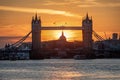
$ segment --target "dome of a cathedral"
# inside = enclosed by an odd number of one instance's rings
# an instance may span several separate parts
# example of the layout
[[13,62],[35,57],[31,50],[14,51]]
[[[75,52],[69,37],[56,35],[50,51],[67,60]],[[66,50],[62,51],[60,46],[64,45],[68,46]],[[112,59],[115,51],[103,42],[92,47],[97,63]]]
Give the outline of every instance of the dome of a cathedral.
[[62,34],[59,39],[59,40],[64,41],[66,41],[66,37],[64,36],[64,32],[62,30]]

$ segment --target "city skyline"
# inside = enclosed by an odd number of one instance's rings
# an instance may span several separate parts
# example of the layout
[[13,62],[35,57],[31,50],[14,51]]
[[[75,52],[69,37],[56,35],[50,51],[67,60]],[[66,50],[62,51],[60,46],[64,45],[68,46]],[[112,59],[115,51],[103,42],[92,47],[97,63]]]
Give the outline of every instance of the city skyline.
[[[32,16],[34,16],[36,11],[41,18],[42,24],[42,26],[81,26],[82,18],[87,15],[85,14],[88,12],[90,17],[91,15],[93,19],[93,28],[96,32],[101,33],[104,38],[103,32],[106,32],[108,38],[109,36],[110,38],[110,33],[115,32],[120,32],[120,26],[119,21],[120,15],[119,17],[120,11],[119,12],[120,5],[120,1],[118,0],[107,0],[103,1],[99,0],[59,0],[40,0],[42,1],[36,0],[37,1],[32,0],[28,0],[24,1],[24,0],[19,1],[13,0],[10,1],[8,0],[4,1],[0,1],[0,18],[1,16],[0,23],[0,32],[3,34],[0,34],[1,42],[7,35],[7,39],[10,39],[11,37],[15,39],[25,35],[31,30],[31,24]],[[43,37],[42,38],[43,41],[48,40],[58,39],[61,33],[61,31],[43,31],[42,34]],[[81,31],[64,31],[65,35],[67,38],[67,39],[71,41],[76,40],[82,40],[81,37],[82,39]]]

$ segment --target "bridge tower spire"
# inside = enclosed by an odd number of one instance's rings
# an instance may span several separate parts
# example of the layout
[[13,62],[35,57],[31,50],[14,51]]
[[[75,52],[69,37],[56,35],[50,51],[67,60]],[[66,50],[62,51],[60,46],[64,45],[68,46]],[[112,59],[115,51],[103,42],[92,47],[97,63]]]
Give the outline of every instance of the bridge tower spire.
[[30,55],[30,58],[33,59],[41,59],[42,55],[41,57],[41,21],[38,17],[36,12],[35,17],[33,15],[32,21],[31,25],[32,23],[32,28],[31,26],[32,30],[32,51]]
[[83,19],[82,24],[83,29],[82,32],[83,38],[83,42],[84,48],[87,48],[92,49],[92,18],[89,18],[88,14],[87,12],[85,19]]
[[37,11],[35,15],[35,20],[38,20],[37,13]]

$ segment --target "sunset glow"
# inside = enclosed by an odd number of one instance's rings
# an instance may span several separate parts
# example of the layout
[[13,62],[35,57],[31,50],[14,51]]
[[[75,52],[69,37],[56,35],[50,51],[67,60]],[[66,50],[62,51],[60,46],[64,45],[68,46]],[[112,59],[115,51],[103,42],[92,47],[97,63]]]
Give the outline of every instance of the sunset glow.
[[[34,16],[37,11],[38,15],[39,16],[41,17],[42,25],[43,26],[81,26],[83,17],[85,17],[87,12],[88,12],[89,16],[93,18],[93,28],[96,32],[101,33],[106,32],[107,37],[111,37],[111,34],[114,32],[120,33],[120,23],[119,25],[120,17],[120,1],[118,0],[108,0],[110,1],[104,0],[106,1],[100,0],[58,0],[36,0],[38,1],[32,0],[23,0],[19,1],[13,0],[1,0],[0,3],[0,29],[1,35],[0,33],[0,38],[3,39],[3,37],[7,37],[9,38],[14,36],[18,36],[21,37],[25,35],[29,32],[31,31],[31,24],[32,16]],[[43,31],[42,34],[42,41],[54,40],[59,38],[61,34],[61,31]],[[80,33],[76,31],[69,31],[65,30],[64,33],[68,41],[72,41],[76,40],[81,41],[82,39],[82,35],[81,31]],[[3,40],[2,40],[0,42],[5,43],[7,42]],[[103,34],[99,34],[104,37],[106,36]]]
[[[71,31],[66,31],[68,30],[64,31],[63,30],[64,34],[64,35],[66,38],[68,40],[74,36],[74,34],[71,34]],[[58,31],[57,34],[56,32],[54,36],[58,39],[62,34],[62,31]]]
[[60,15],[74,17],[82,17],[75,14],[73,14],[69,12],[57,10],[49,9],[41,9],[27,8],[16,7],[6,6],[0,6],[0,10],[6,11],[10,11],[21,12],[31,13],[35,13],[37,10],[37,13],[42,13],[56,15],[54,14]]
[[[42,34],[42,41],[50,40],[54,40],[52,39],[57,40],[58,40],[62,34],[62,30],[58,30],[54,31],[56,30],[50,31],[44,31],[43,29]],[[67,41],[81,40],[82,40],[82,36],[81,31],[76,31],[76,32],[73,30],[64,30],[64,36],[66,37]],[[48,33],[50,34],[47,34],[45,37],[45,33]],[[77,35],[77,36],[74,35],[78,34]]]

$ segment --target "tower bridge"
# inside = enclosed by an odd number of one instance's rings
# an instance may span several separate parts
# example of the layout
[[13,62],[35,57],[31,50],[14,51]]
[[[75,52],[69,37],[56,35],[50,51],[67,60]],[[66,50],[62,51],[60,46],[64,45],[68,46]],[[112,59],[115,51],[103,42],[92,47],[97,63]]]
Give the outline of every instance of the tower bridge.
[[[7,53],[12,52],[16,52],[17,49],[17,52],[27,52],[31,51],[30,55],[30,59],[39,59],[43,58],[43,53],[44,53],[41,47],[42,43],[41,42],[41,31],[44,30],[81,30],[82,32],[83,45],[83,49],[84,49],[86,53],[90,53],[87,55],[91,54],[90,51],[91,51],[93,47],[93,44],[92,33],[96,39],[100,41],[104,41],[104,39],[96,33],[93,29],[93,23],[92,18],[89,17],[87,13],[86,18],[85,17],[82,21],[82,26],[60,26],[62,27],[58,26],[41,26],[41,19],[39,18],[38,17],[36,13],[35,17],[32,18],[31,27],[31,31],[26,35],[16,42],[10,45],[6,45],[6,47],[5,48],[1,48],[0,51],[1,52],[9,52]],[[32,47],[30,51],[30,49],[28,50],[19,50],[19,48],[26,39],[32,32]],[[115,50],[117,49],[116,46],[111,45],[113,44],[104,43],[103,44],[108,46],[112,49],[116,49]],[[94,50],[96,50],[95,48]],[[97,51],[99,51],[98,49]]]
[[91,50],[92,48],[92,30],[93,32],[92,27],[92,18],[89,17],[87,13],[85,20],[84,18],[82,21],[82,26],[61,26],[63,27],[55,26],[41,26],[41,19],[39,18],[38,17],[36,13],[35,17],[32,18],[32,23],[31,21],[32,27],[32,51],[31,56],[30,54],[31,59],[38,59],[42,58],[41,42],[41,31],[44,30],[82,30],[83,44],[85,49],[87,49]]

